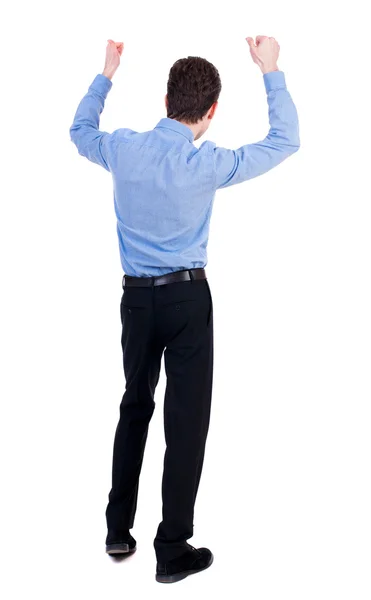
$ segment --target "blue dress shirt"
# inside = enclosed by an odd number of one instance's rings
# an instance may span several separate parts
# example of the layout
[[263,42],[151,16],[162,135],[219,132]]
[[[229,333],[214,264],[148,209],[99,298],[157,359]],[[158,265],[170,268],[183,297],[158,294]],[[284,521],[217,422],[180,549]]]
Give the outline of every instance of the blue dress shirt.
[[205,267],[207,263],[207,248],[210,219],[216,190],[240,183],[260,175],[276,166],[300,148],[297,110],[286,87],[285,77],[283,71],[275,71],[262,75],[267,95],[270,129],[268,134],[262,141],[244,145],[237,149],[218,147],[213,141],[204,141],[197,149],[192,130],[183,123],[166,117],[161,119],[151,131],[137,132],[127,128],[120,128],[110,133],[99,130],[100,115],[113,82],[102,74],[96,76],[78,106],[70,132],[71,141],[76,145],[79,154],[98,164],[111,173],[113,182],[113,192],[121,264],[125,275],[148,277],[159,275],[178,270]]

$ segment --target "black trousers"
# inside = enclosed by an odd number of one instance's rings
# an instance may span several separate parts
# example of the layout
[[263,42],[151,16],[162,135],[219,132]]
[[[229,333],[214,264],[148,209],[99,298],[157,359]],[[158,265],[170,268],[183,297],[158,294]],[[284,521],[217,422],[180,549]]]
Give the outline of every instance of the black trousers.
[[193,279],[145,287],[124,286],[120,309],[121,313],[123,362],[126,384],[120,407],[120,416],[114,439],[112,473],[112,486],[106,511],[107,529],[126,532],[133,527],[137,503],[138,487],[149,424],[155,405],[154,397],[163,353],[166,376],[166,387],[164,401],[164,429],[166,445],[163,468],[162,489],[162,519],[153,542],[158,561],[164,562],[180,555],[185,550],[186,540],[193,536],[194,506],[204,460],[205,445],[209,426],[213,375],[213,304],[208,279]]

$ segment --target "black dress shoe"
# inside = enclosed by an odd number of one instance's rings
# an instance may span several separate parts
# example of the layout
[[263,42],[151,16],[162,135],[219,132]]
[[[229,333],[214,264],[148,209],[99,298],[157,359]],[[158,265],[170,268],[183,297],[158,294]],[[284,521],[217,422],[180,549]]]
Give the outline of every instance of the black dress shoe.
[[156,577],[156,581],[163,583],[173,583],[181,580],[190,575],[201,571],[209,567],[212,563],[214,558],[212,552],[207,548],[199,548],[197,549],[190,545],[189,548],[182,555],[164,563],[157,562]]
[[135,552],[136,548],[136,541],[133,537],[129,532],[125,532],[109,531],[106,538],[106,553],[111,554],[124,554],[131,553]]

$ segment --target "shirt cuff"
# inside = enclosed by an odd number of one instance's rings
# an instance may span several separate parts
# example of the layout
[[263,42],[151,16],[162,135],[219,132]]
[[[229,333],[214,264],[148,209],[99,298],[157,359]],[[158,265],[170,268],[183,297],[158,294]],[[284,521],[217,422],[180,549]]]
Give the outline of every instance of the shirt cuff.
[[281,89],[285,89],[286,87],[285,76],[283,71],[272,71],[264,74],[263,76],[265,87],[267,93],[272,90]]
[[105,99],[112,86],[112,81],[104,75],[102,74],[98,74],[95,78],[90,86],[92,88],[102,95]]

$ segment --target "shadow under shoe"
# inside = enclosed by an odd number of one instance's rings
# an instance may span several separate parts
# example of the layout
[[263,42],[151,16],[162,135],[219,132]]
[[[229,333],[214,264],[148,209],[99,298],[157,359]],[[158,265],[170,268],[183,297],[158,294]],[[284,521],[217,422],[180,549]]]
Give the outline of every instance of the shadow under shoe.
[[156,581],[163,583],[173,583],[181,580],[192,574],[202,571],[209,567],[212,563],[214,558],[212,552],[207,548],[202,547],[197,549],[190,545],[190,547],[180,556],[163,563],[158,561],[156,571]]
[[136,548],[136,540],[128,531],[124,532],[113,531],[111,530],[107,532],[106,543],[106,553],[111,554],[124,554],[131,553],[135,552]]

